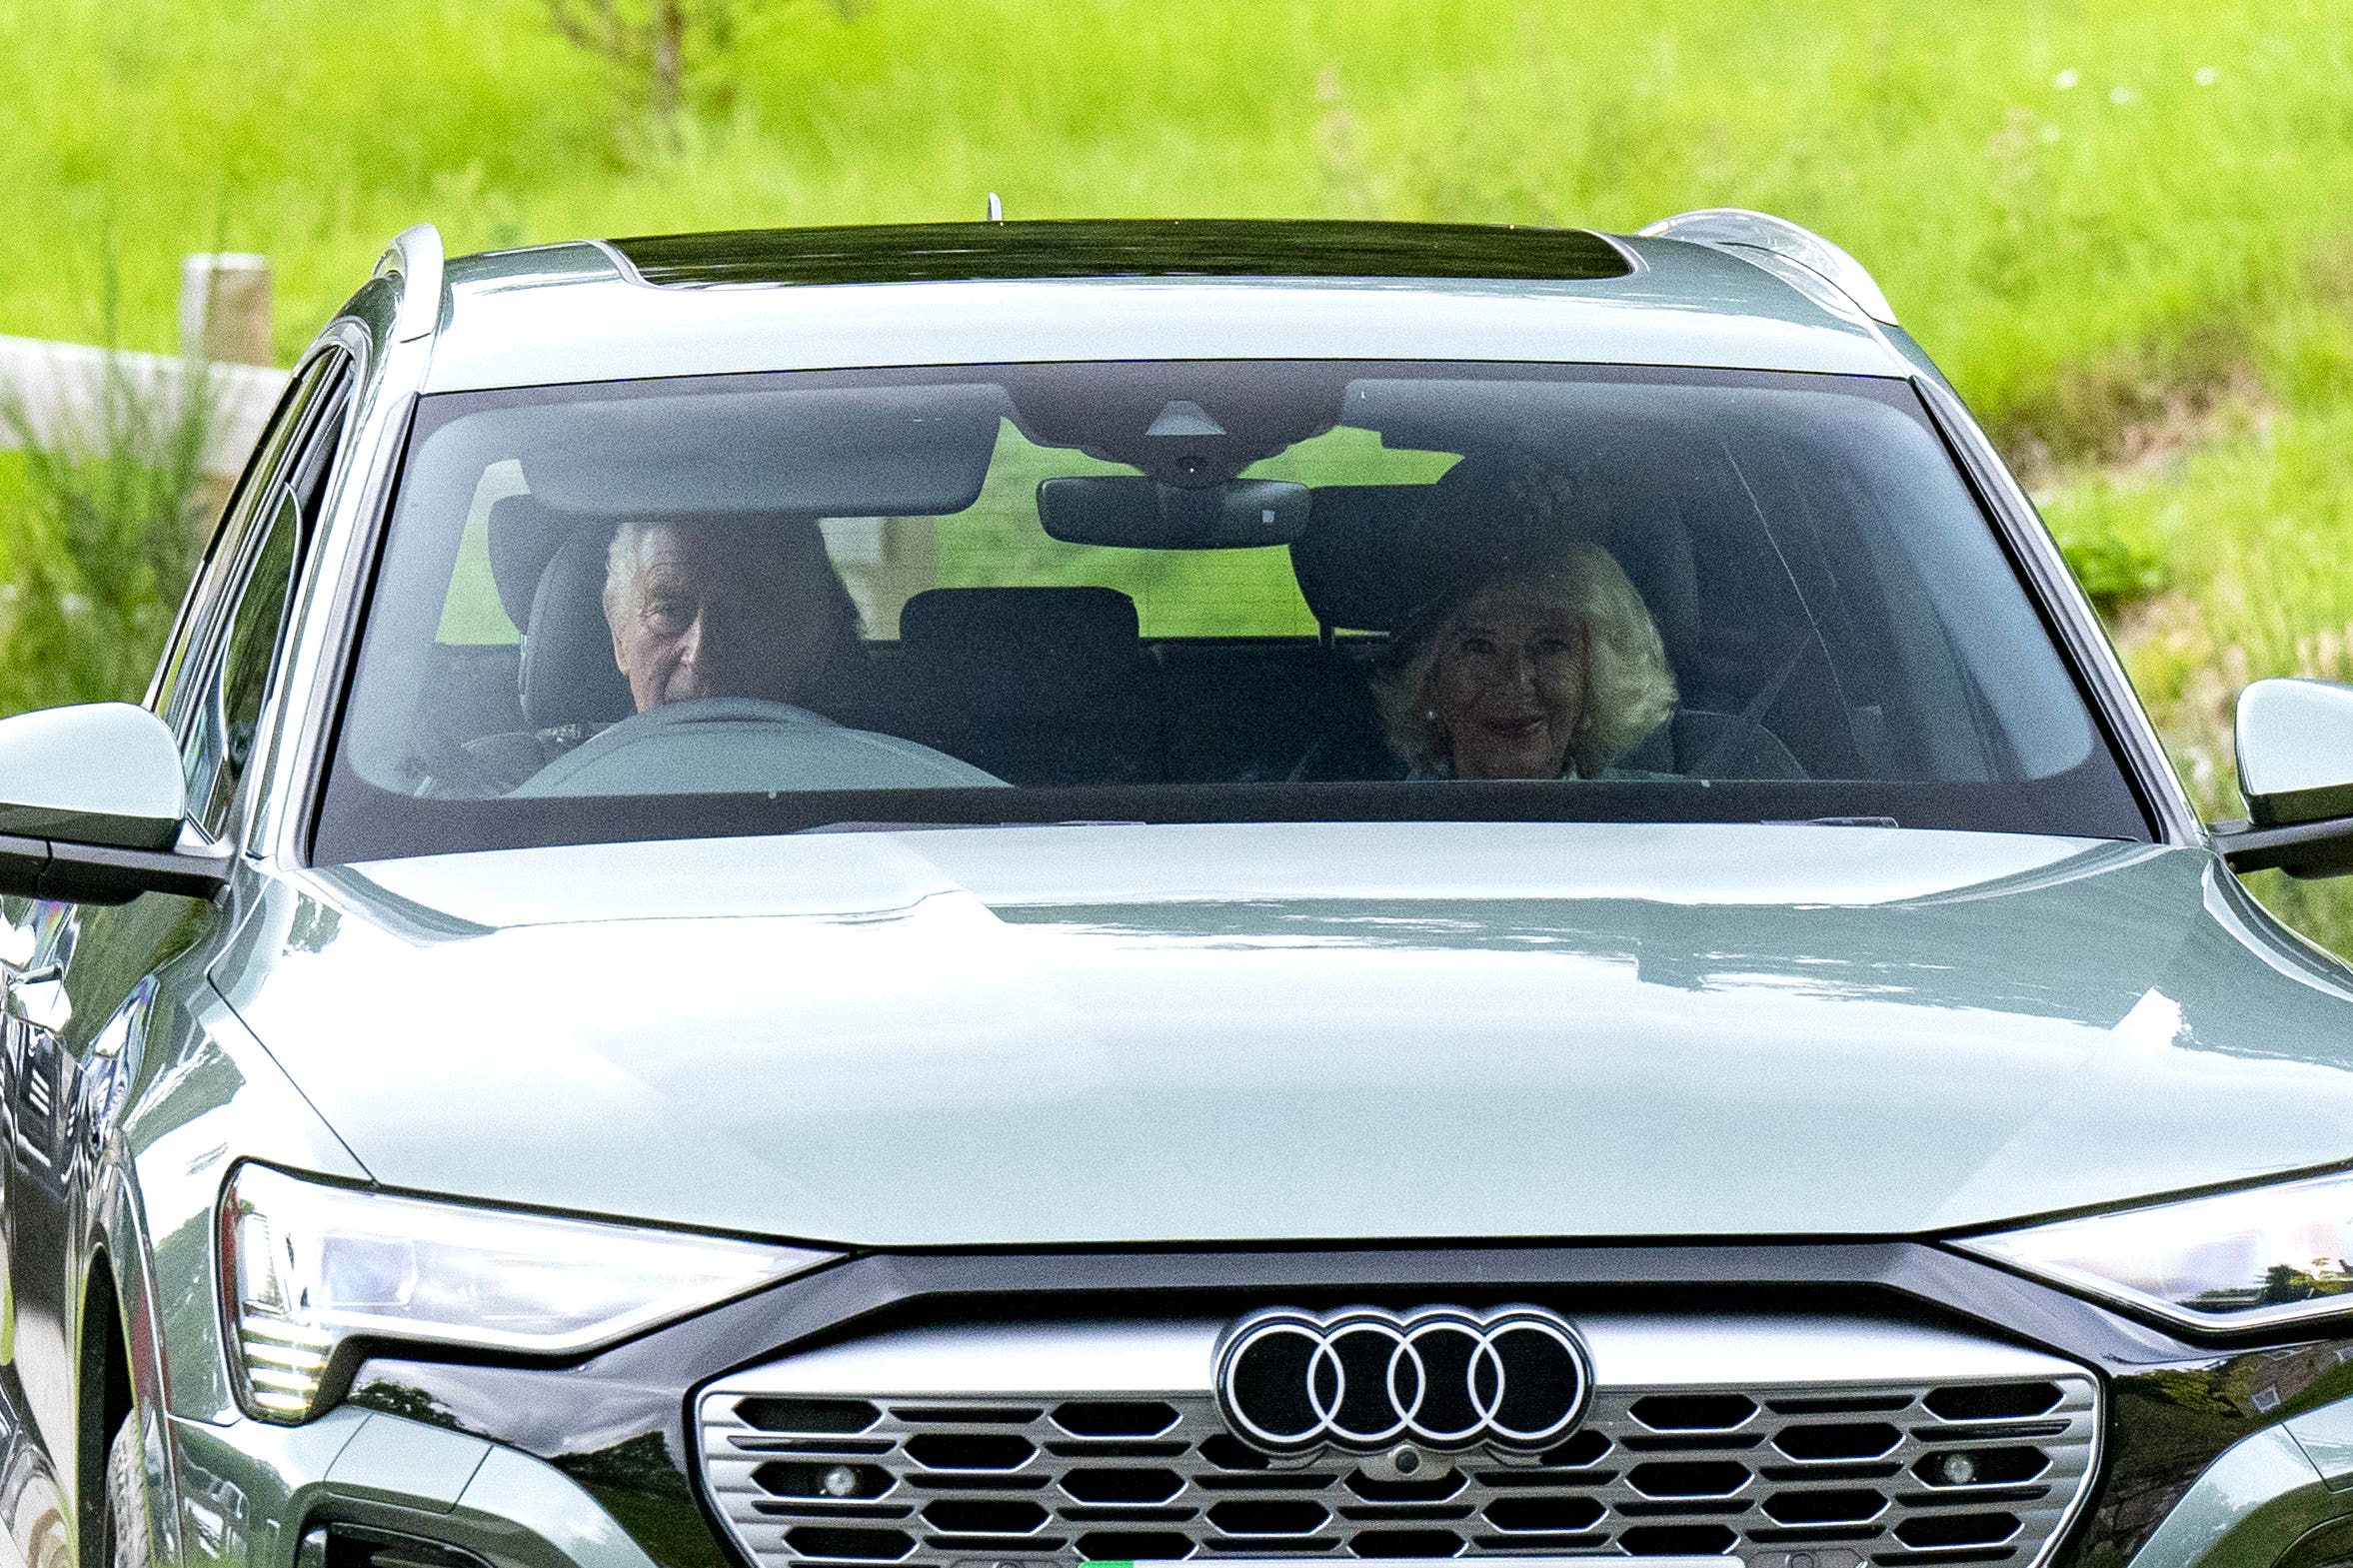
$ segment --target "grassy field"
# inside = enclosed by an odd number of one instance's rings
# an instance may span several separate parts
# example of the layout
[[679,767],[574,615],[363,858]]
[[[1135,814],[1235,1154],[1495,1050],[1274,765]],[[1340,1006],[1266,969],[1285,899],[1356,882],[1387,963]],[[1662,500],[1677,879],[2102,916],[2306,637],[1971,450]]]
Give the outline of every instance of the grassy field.
[[[649,125],[633,82],[550,35],[539,0],[378,0],[362,20],[341,0],[0,0],[0,332],[89,339],[110,257],[130,346],[170,348],[179,256],[203,248],[262,250],[277,266],[279,353],[291,356],[401,226],[430,217],[456,249],[698,227],[975,217],[994,188],[1014,215],[1336,215],[1634,226],[1690,206],[1761,206],[1821,229],[1863,259],[2021,468],[2111,622],[2194,789],[2215,812],[2233,807],[2227,700],[2249,676],[2353,670],[2353,36],[2338,5],[2291,0],[2161,8],[2119,0],[1763,3],[1327,0],[868,0],[849,21],[822,0],[741,0],[733,47],[701,62],[687,117],[669,134]],[[2266,886],[2266,895],[2321,937],[2353,951],[2353,894]]]
[[2174,16],[2133,4],[1573,4],[1328,0],[869,0],[855,22],[812,0],[756,3],[674,150],[648,134],[620,76],[549,35],[538,0],[382,0],[359,29],[339,0],[7,0],[0,8],[0,101],[11,108],[0,178],[21,220],[0,230],[0,329],[78,334],[90,326],[95,258],[119,250],[129,334],[140,347],[169,345],[178,255],[208,246],[266,251],[278,265],[281,351],[292,352],[357,282],[393,231],[430,216],[457,249],[680,227],[972,217],[995,188],[1015,215],[1340,215],[1633,225],[1693,205],[1759,205],[1818,227],[1863,257],[1981,408],[2066,455],[2099,448],[2160,382],[2192,389],[2246,362],[2298,389],[2343,383],[2348,335],[2310,331],[2337,294],[2335,213],[2353,180],[2352,37],[2330,4],[2221,4]]

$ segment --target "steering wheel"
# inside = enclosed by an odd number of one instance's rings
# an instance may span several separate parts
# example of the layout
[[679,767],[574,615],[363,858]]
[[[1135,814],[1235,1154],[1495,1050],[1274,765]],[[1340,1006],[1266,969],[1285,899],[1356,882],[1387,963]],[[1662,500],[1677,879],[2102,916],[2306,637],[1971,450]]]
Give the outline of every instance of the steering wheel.
[[847,728],[801,707],[760,699],[714,698],[660,706],[623,720],[542,770],[512,792],[518,796],[768,792],[845,789],[1004,786],[1005,781],[941,752],[900,738]]

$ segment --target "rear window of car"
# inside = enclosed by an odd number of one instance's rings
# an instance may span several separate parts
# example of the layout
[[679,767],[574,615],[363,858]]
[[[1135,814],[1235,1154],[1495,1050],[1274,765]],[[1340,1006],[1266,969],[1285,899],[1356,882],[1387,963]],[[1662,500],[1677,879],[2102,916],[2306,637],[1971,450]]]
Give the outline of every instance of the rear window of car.
[[435,395],[417,416],[318,824],[323,861],[538,843],[795,830],[868,822],[1473,818],[1872,821],[2139,838],[2148,824],[2033,603],[1909,385],[1883,378],[1525,365],[1124,362],[735,376]]

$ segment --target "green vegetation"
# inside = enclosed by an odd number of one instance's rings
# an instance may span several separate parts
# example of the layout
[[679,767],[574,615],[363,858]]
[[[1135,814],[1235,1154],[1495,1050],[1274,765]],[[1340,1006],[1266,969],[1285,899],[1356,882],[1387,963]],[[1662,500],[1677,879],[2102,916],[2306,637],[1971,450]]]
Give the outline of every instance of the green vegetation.
[[1872,265],[1901,309],[1995,423],[2064,455],[2113,445],[2116,425],[2245,362],[2301,388],[2340,382],[2348,335],[2298,319],[2329,300],[2338,196],[2353,178],[2353,100],[2341,92],[2353,43],[2327,3],[2229,1],[2174,16],[2123,1],[1911,7],[1857,0],[1807,5],[1378,0],[873,0],[849,19],[824,4],[742,6],[731,56],[698,72],[699,113],[673,152],[631,118],[637,84],[553,35],[541,0],[381,0],[361,24],[336,0],[21,0],[0,9],[0,99],[13,109],[0,175],[24,221],[0,230],[0,328],[85,336],[94,260],[107,224],[119,232],[133,346],[168,347],[179,254],[218,244],[273,256],[286,354],[349,292],[393,231],[430,216],[458,249],[674,228],[977,217],[990,188],[1019,216],[1185,214],[1368,216],[1634,225],[1695,204],[1759,205],[1822,228]]
[[[456,249],[685,228],[977,217],[991,188],[1015,215],[1323,215],[1632,226],[1706,204],[1763,207],[1819,228],[1862,258],[2028,477],[2120,641],[2202,805],[2231,809],[2227,699],[2249,676],[2347,672],[2353,617],[2353,228],[2342,216],[2353,180],[2353,35],[2323,0],[2222,0],[2187,11],[2114,0],[1687,4],[1687,0],[872,0],[860,7],[739,0],[728,48],[695,59],[678,120],[652,123],[642,81],[555,36],[544,0],[381,0],[362,16],[334,0],[0,0],[0,186],[17,221],[0,227],[0,332],[88,339],[111,234],[131,346],[169,349],[180,254],[210,247],[265,251],[277,265],[280,355],[291,356],[401,226],[431,217]],[[2353,951],[2353,887],[2264,889],[2312,932]]]
[[[217,388],[205,365],[188,362],[177,385],[157,386],[123,354],[105,354],[80,417],[41,423],[10,386],[0,385],[0,435],[10,449],[0,467],[0,713],[113,698],[135,699],[144,691],[223,494],[203,473],[203,458],[216,441]],[[106,342],[113,343],[113,274],[105,275]]]

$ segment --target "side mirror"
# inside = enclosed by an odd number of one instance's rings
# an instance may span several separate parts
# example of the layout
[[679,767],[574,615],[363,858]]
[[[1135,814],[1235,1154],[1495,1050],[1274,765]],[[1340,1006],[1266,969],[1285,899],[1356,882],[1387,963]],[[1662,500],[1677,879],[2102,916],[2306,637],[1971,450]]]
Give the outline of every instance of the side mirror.
[[2353,686],[2299,679],[2273,679],[2254,682],[2241,693],[2236,710],[2236,750],[2241,788],[2250,809],[2249,823],[2215,823],[2218,844],[2235,870],[2278,867],[2303,877],[2353,872]]
[[207,896],[226,883],[231,855],[187,828],[184,784],[176,745],[167,727],[144,709],[119,702],[38,711],[0,720],[0,892],[87,902],[125,902],[148,890]]

